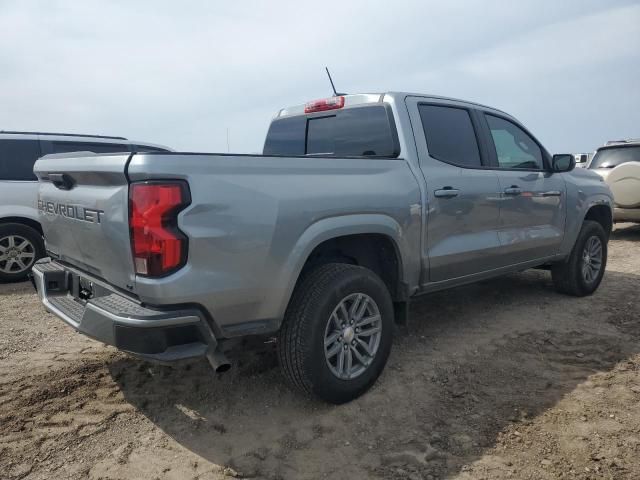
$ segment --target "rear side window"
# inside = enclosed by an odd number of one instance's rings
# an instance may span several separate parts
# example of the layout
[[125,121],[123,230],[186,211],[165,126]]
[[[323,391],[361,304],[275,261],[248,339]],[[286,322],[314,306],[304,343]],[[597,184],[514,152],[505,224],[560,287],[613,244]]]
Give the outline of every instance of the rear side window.
[[471,118],[468,111],[462,108],[434,105],[423,105],[418,106],[430,156],[444,162],[467,167],[481,167],[481,160],[478,144]]
[[51,143],[52,147],[52,153],[63,153],[81,151],[87,151],[95,153],[110,153],[129,152],[129,148],[128,145],[122,144],[100,143],[82,142],[52,141]]
[[636,146],[628,146],[603,148],[597,151],[589,166],[590,169],[603,168],[614,168],[619,165],[627,162],[636,161],[640,162],[640,145]]
[[525,131],[510,121],[491,115],[485,114],[495,148],[499,167],[507,169],[543,169],[544,165],[541,148]]
[[398,157],[399,149],[397,135],[390,110],[384,105],[354,107],[332,112],[328,115],[298,116],[274,120],[269,128],[263,154],[282,155],[320,155]]
[[33,171],[33,167],[35,162],[41,155],[39,140],[28,140],[8,139],[6,140],[0,140],[0,180],[38,180]]

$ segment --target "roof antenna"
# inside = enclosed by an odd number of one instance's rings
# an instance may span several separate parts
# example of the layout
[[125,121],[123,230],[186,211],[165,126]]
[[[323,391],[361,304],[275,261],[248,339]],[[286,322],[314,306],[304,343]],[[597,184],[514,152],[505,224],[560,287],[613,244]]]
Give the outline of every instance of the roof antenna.
[[329,68],[325,66],[325,69],[332,87],[334,94],[334,96],[337,96],[346,95],[346,93],[339,93],[337,92],[333,81],[330,73],[328,69]]

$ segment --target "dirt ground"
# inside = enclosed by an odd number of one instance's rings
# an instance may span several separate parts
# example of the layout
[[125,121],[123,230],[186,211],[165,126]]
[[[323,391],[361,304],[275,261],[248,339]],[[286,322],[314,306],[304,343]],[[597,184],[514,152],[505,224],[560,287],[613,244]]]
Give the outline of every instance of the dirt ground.
[[273,352],[240,354],[232,371],[215,376],[204,361],[165,367],[141,361],[79,335],[42,309],[29,283],[0,286],[0,478],[181,479],[216,479],[239,477],[278,479],[440,479],[640,479],[640,226],[621,225],[613,232],[606,277],[595,296],[577,299],[554,293],[548,272],[536,270],[428,296],[413,305],[409,329],[398,332],[388,366],[371,392],[345,406],[328,406],[289,390],[279,372]]

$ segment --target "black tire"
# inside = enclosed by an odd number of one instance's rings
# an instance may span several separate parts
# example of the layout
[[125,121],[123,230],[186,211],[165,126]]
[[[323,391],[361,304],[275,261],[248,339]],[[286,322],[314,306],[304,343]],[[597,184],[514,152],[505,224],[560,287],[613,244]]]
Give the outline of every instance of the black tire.
[[[604,275],[607,259],[607,247],[608,237],[604,229],[600,223],[594,221],[586,220],[583,224],[569,258],[564,262],[556,264],[552,266],[552,278],[557,291],[566,294],[580,297],[590,295],[597,289]],[[587,242],[595,236],[600,241],[602,252],[601,265],[599,271],[590,281],[586,280],[582,270],[585,261],[583,256]]]
[[[0,282],[4,283],[20,281],[26,279],[34,263],[45,255],[44,243],[41,234],[32,227],[18,223],[7,223],[5,224],[0,224],[0,261]],[[17,238],[26,240],[30,244],[24,247],[24,251],[32,252],[34,257],[21,257],[21,261],[28,268],[24,268],[19,264],[9,259],[4,252],[9,250],[12,237],[14,245]]]
[[[373,385],[385,366],[391,349],[393,330],[393,307],[390,295],[384,283],[376,274],[365,268],[347,264],[332,263],[320,266],[308,273],[295,290],[286,311],[278,339],[278,356],[283,374],[294,386],[308,394],[313,394],[325,401],[336,404],[345,403],[360,396]],[[381,318],[379,325],[381,329],[377,351],[364,369],[357,377],[347,380],[339,378],[331,371],[325,353],[325,331],[334,311],[346,297],[357,293],[366,295],[375,303]],[[345,350],[351,349],[347,344]],[[340,336],[340,342],[344,341]]]

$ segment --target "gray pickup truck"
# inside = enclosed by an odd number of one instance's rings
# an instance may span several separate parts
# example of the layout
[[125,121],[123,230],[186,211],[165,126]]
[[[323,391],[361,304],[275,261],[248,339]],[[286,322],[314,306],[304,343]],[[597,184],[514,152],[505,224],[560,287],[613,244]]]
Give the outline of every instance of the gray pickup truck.
[[549,268],[558,291],[579,296],[593,293],[603,277],[612,222],[612,195],[600,176],[588,170],[576,169],[572,154],[551,156],[519,122],[504,112],[471,102],[409,93],[341,95],[280,110],[271,123],[262,155],[246,155],[154,152],[86,156],[70,154],[42,157],[33,169],[39,180],[38,204],[48,255],[33,268],[34,282],[44,306],[83,334],[145,358],[164,362],[205,356],[218,372],[230,367],[225,355],[232,340],[251,335],[275,338],[282,371],[295,387],[333,403],[346,402],[364,393],[381,374],[390,352],[395,322],[407,321],[409,301],[415,296],[534,267]]

